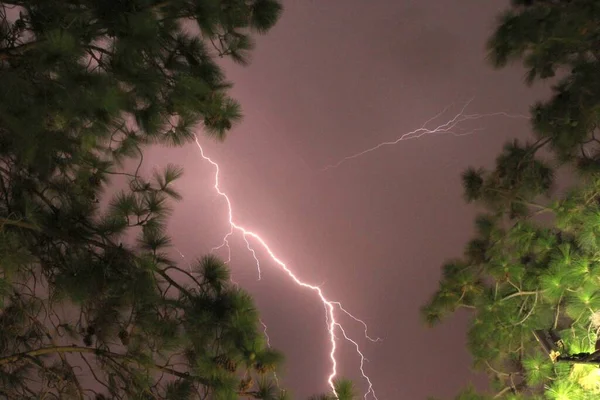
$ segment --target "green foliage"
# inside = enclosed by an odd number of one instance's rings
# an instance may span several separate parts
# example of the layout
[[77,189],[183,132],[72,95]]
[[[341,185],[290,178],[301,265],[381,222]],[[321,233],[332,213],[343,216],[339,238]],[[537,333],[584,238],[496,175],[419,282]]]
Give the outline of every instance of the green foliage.
[[[227,95],[230,86],[216,60],[225,56],[246,63],[254,33],[264,33],[274,26],[282,10],[276,0],[66,0],[21,0],[0,4],[0,242],[0,397],[14,398],[181,399],[284,398],[272,375],[284,358],[266,345],[251,296],[230,283],[227,267],[215,257],[204,257],[189,268],[182,268],[169,258],[170,239],[165,230],[172,202],[182,198],[173,186],[183,171],[172,164],[148,177],[139,175],[146,144],[181,145],[194,139],[194,131],[203,126],[205,133],[221,140],[241,115],[239,105]],[[118,192],[111,183],[118,178],[129,184]],[[137,159],[132,172],[125,168]]]
[[550,101],[536,104],[532,110],[534,132],[541,138],[545,138],[549,140],[553,149],[561,160],[569,160],[576,156],[583,162],[596,159],[598,149],[594,147],[583,150],[585,143],[590,139],[595,140],[592,134],[598,125],[600,117],[598,103],[600,96],[600,77],[597,72],[600,59],[599,41],[600,33],[600,3],[594,0],[569,0],[567,1],[514,1],[515,6],[500,17],[498,28],[489,41],[490,57],[495,66],[501,67],[513,60],[520,60],[528,70],[527,81],[533,84],[536,80],[552,78],[560,71],[563,78],[553,87],[554,95]]
[[338,379],[334,380],[334,386],[335,396],[332,394],[324,394],[316,396],[312,396],[309,400],[357,400],[358,398],[357,391],[354,385],[351,381],[344,379]]
[[[439,289],[422,311],[427,324],[435,323],[460,308],[466,308],[474,312],[468,335],[468,344],[477,368],[489,372],[494,394],[490,397],[510,399],[596,399],[600,394],[600,369],[593,365],[568,362],[563,357],[596,351],[600,328],[600,148],[595,136],[600,119],[600,3],[592,0],[513,0],[511,8],[500,16],[497,28],[488,45],[491,61],[497,68],[519,59],[528,70],[527,83],[561,76],[555,85],[550,100],[537,103],[532,109],[532,126],[536,137],[532,144],[514,141],[504,147],[492,170],[470,168],[463,175],[465,199],[486,209],[475,221],[476,236],[466,246],[463,257],[444,266]],[[555,330],[563,340],[558,346],[560,358],[551,358],[541,347],[532,333],[537,330]],[[562,168],[577,172],[570,188],[561,194],[553,193],[555,173]],[[470,389],[460,394],[457,399],[490,399]]]

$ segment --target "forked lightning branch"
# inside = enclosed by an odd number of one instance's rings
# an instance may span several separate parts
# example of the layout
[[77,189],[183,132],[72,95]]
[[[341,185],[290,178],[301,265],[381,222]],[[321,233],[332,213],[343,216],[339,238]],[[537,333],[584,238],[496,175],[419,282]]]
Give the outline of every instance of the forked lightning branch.
[[[331,362],[331,367],[327,382],[335,396],[334,381],[338,374],[338,361],[336,357],[340,337],[349,342],[354,349],[360,360],[358,368],[367,385],[367,389],[364,395],[365,400],[369,397],[378,400],[374,389],[372,380],[365,370],[365,364],[366,358],[358,343],[348,333],[348,328],[344,326],[339,317],[348,318],[360,324],[364,329],[364,337],[371,342],[377,342],[382,339],[370,337],[366,323],[346,310],[340,302],[329,299],[320,287],[309,283],[303,280],[283,261],[275,253],[269,246],[264,238],[253,231],[242,226],[235,220],[232,201],[221,187],[221,172],[218,164],[206,155],[197,137],[195,141],[200,151],[201,157],[214,168],[214,183],[213,187],[218,196],[222,197],[226,205],[227,219],[229,226],[229,230],[223,239],[223,243],[213,250],[227,247],[230,260],[231,250],[229,244],[230,237],[237,233],[244,239],[247,249],[251,253],[256,263],[259,279],[261,275],[261,265],[257,254],[253,245],[258,245],[264,250],[274,264],[278,267],[297,285],[314,293],[324,308],[324,319],[328,342],[330,343],[329,357]],[[334,164],[327,166],[325,170],[336,168],[345,162],[368,154],[386,146],[395,145],[404,140],[420,138],[426,135],[446,133],[460,136],[478,131],[483,129],[474,129],[464,132],[459,131],[459,126],[463,121],[476,120],[486,117],[501,116],[512,118],[529,118],[525,116],[509,114],[505,112],[499,112],[484,114],[465,114],[466,109],[473,99],[465,103],[459,112],[447,121],[432,128],[426,127],[447,112],[450,106],[426,122],[419,128],[404,134],[393,140],[382,142],[370,148],[346,157]]]

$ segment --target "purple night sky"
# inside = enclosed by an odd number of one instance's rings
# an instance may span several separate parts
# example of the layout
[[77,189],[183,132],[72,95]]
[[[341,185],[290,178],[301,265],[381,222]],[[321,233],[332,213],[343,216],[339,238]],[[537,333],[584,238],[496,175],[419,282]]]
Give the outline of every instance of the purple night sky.
[[[362,340],[362,326],[344,318],[348,333],[357,339],[369,361],[365,366],[380,400],[452,396],[473,378],[465,342],[466,314],[455,317],[435,329],[426,329],[421,322],[418,310],[436,288],[443,260],[460,255],[471,234],[474,208],[463,203],[459,175],[468,165],[490,166],[505,141],[512,137],[527,138],[527,121],[496,116],[471,122],[464,127],[485,129],[469,136],[433,135],[388,146],[323,173],[322,168],[344,157],[412,131],[455,101],[459,105],[474,96],[467,113],[509,112],[526,115],[529,106],[544,90],[525,87],[522,70],[515,68],[495,72],[485,61],[485,42],[494,27],[494,18],[509,2],[496,0],[286,0],[283,18],[275,29],[259,40],[250,67],[227,66],[229,79],[235,83],[233,94],[243,105],[245,117],[222,144],[200,137],[207,154],[221,165],[221,188],[229,193],[238,222],[260,234],[299,277],[322,288],[329,298],[342,302],[347,309],[367,322],[373,335],[385,340],[375,344]],[[328,389],[326,381],[330,366],[323,306],[315,295],[293,284],[262,251],[258,251],[264,278],[258,282],[253,258],[238,235],[232,242],[232,277],[254,295],[273,344],[287,355],[284,382],[299,400]],[[201,158],[197,147],[192,144],[180,149],[152,149],[146,168],[173,162],[186,168],[178,186],[185,199],[175,207],[170,227],[176,247],[189,258],[199,257],[218,245],[228,228],[225,202],[213,192],[213,168]],[[359,359],[350,344],[342,341],[338,353],[340,374],[356,381],[362,391],[366,387],[359,374]]]

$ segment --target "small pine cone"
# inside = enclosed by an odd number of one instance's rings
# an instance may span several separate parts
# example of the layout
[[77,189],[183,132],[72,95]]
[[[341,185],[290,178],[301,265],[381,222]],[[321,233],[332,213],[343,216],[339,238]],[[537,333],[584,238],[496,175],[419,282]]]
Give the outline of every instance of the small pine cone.
[[229,359],[228,359],[226,363],[225,368],[228,372],[234,372],[237,370],[237,366],[235,362]]
[[237,369],[237,364],[232,360],[225,355],[220,355],[213,358],[213,359],[217,365],[223,368],[229,372],[235,372]]
[[261,363],[257,363],[255,366],[256,371],[261,374],[265,374],[267,371],[267,369],[265,365]]
[[254,384],[253,378],[249,377],[246,379],[244,379],[240,382],[239,389],[240,392],[244,393],[251,389]]
[[214,356],[214,360],[216,364],[222,367],[223,367],[226,361],[226,357],[224,355],[220,355],[215,357]]

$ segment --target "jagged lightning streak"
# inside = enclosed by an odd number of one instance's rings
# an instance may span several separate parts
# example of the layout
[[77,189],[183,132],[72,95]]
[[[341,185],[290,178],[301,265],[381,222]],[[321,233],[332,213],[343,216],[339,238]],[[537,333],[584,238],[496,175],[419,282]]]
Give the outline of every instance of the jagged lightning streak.
[[337,375],[337,361],[336,356],[337,344],[335,332],[336,327],[340,329],[345,339],[353,343],[361,360],[360,367],[361,374],[368,384],[368,390],[365,394],[365,399],[370,393],[375,400],[379,400],[375,393],[370,379],[364,371],[364,361],[366,360],[357,343],[348,336],[341,325],[336,319],[335,311],[336,307],[351,318],[363,325],[367,339],[373,341],[379,341],[380,339],[372,339],[367,333],[367,327],[366,323],[345,310],[339,302],[332,301],[327,298],[320,287],[309,284],[303,281],[294,274],[281,259],[279,259],[261,236],[243,227],[235,222],[233,215],[233,209],[231,201],[227,194],[220,189],[220,169],[219,165],[206,155],[197,137],[196,136],[195,141],[200,151],[201,157],[215,168],[214,181],[214,188],[217,194],[223,198],[227,206],[228,216],[228,220],[230,227],[230,231],[225,235],[223,244],[215,249],[215,250],[226,246],[230,251],[228,239],[233,235],[235,231],[241,233],[246,243],[248,248],[253,254],[260,272],[260,265],[248,238],[251,238],[258,242],[276,264],[299,286],[312,291],[316,293],[325,308],[325,315],[327,330],[329,335],[330,349],[329,357],[332,365],[330,374],[327,381],[334,395],[336,395],[335,391],[334,380]]
[[[267,331],[267,325],[261,320],[263,319],[259,319],[260,323],[263,327],[263,330],[264,336],[266,339],[267,344],[268,348],[269,348],[273,347],[271,346],[270,337]],[[273,372],[273,375],[277,386],[279,389],[279,380],[276,372]]]
[[363,377],[368,383],[368,390],[364,395],[364,399],[366,400],[368,395],[371,393],[375,399],[377,398],[374,391],[372,383],[369,377],[365,374],[364,367],[364,362],[368,361],[361,351],[359,346],[357,342],[348,337],[342,325],[336,323],[336,325],[340,330],[346,340],[352,343],[355,347],[356,351],[360,357],[360,364],[359,368]]
[[373,342],[378,342],[382,341],[382,339],[378,337],[377,338],[373,338],[368,335],[368,327],[365,322],[357,318],[349,312],[343,308],[342,304],[340,302],[332,301],[331,303],[336,305],[341,311],[354,320],[362,325],[364,329],[364,337]]
[[[224,247],[226,247],[228,252],[228,258],[226,264],[230,263],[231,259],[231,248],[229,243],[229,239],[233,234],[233,226],[231,226],[230,232],[226,234],[221,245],[212,248],[210,252],[215,252],[219,250]],[[262,280],[262,273],[259,260],[254,249],[251,247],[250,243],[244,234],[243,238],[246,244],[247,249],[252,255],[255,261],[257,268],[258,276],[258,280]]]
[[447,112],[452,105],[447,106],[439,113],[425,122],[421,127],[402,135],[396,139],[391,141],[382,142],[372,147],[343,158],[336,163],[324,167],[322,171],[325,171],[336,168],[348,161],[362,156],[386,146],[395,145],[402,141],[406,140],[419,138],[425,135],[445,133],[450,133],[456,136],[462,136],[483,130],[479,128],[463,133],[457,133],[452,130],[457,128],[459,124],[465,121],[480,119],[486,117],[503,116],[509,118],[516,118],[529,119],[528,116],[517,114],[510,114],[506,112],[498,112],[482,114],[465,114],[465,111],[474,99],[472,98],[464,104],[459,113],[449,120],[432,129],[425,127],[431,122]]

